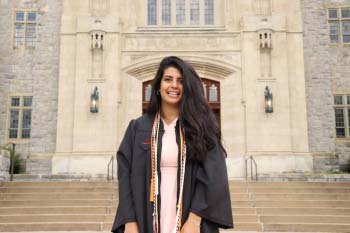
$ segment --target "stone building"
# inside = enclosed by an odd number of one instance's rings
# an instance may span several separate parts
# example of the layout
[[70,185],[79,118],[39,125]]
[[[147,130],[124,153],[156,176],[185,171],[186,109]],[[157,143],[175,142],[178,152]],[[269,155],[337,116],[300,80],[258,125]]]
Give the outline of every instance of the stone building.
[[54,0],[44,1],[14,0],[0,0],[0,28],[1,32],[0,37],[1,44],[0,49],[0,146],[12,141],[16,142],[16,149],[23,157],[23,166],[29,173],[41,172],[46,173],[51,172],[51,165],[50,158],[55,151],[56,141],[58,86],[60,31],[63,2]]
[[350,172],[350,58],[350,0],[301,0],[303,18],[304,36],[304,49],[308,123],[309,147],[314,159],[314,170],[335,170],[339,169]]
[[[142,114],[146,107],[149,96],[149,85],[162,58],[169,55],[177,55],[191,63],[201,76],[206,97],[220,123],[225,146],[228,152],[228,171],[231,178],[243,178],[246,170],[245,158],[252,155],[257,163],[259,173],[273,173],[330,169],[346,168],[349,163],[349,93],[349,59],[347,46],[347,10],[350,6],[348,1],[231,0],[139,0],[131,1],[109,0],[20,0],[14,1],[0,0],[1,11],[0,60],[0,144],[15,142],[25,161],[26,172],[33,174],[39,173],[102,176],[106,174],[108,163],[115,153],[128,122]],[[267,108],[265,103],[272,93],[273,109]],[[98,109],[91,105],[93,101],[98,101]],[[334,98],[339,105],[334,106]]]

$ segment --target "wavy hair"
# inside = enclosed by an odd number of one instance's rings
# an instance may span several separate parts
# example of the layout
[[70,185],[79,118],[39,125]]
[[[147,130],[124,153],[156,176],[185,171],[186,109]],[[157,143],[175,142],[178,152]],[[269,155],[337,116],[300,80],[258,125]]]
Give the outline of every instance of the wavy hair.
[[177,69],[181,73],[183,80],[183,93],[180,105],[179,119],[185,130],[186,145],[188,152],[187,154],[189,159],[194,160],[203,161],[206,157],[206,152],[214,148],[217,143],[226,157],[227,155],[221,141],[221,130],[214,114],[204,96],[203,86],[199,76],[192,66],[178,57],[174,56],[165,57],[162,61],[161,61],[152,85],[152,89],[150,103],[148,110],[148,114],[156,114],[161,109],[161,96],[156,94],[160,87],[161,81],[163,77],[165,69],[172,67]]

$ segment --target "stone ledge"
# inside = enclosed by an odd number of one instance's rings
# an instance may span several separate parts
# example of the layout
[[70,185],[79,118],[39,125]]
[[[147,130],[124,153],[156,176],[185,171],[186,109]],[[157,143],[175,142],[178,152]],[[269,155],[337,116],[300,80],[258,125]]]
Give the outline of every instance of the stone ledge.
[[[107,179],[106,175],[102,174],[93,176],[87,174],[85,175],[81,175],[61,174],[14,174],[14,180],[17,181],[33,181],[37,180],[44,181],[53,181],[57,180],[68,181],[94,181],[107,180]],[[116,179],[116,177],[113,178]]]
[[319,173],[300,173],[294,172],[296,173],[282,173],[276,174],[278,173],[268,174],[258,174],[258,181],[280,182],[296,181],[311,182],[350,182],[350,173],[333,174]]

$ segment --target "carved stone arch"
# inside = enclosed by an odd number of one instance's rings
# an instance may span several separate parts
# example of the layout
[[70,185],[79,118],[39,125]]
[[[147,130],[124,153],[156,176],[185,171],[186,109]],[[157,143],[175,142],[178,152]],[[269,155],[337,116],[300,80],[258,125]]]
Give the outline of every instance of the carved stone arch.
[[[197,56],[192,56],[184,55],[180,57],[190,63],[198,73],[200,76],[207,77],[212,77],[218,80],[224,79],[234,73],[240,70],[239,67],[222,60],[216,58],[212,58]],[[128,65],[123,68],[122,71],[133,77],[142,81],[148,80],[153,78],[158,68],[160,62],[165,56],[156,56],[154,57],[146,57],[139,59]]]
[[[205,94],[205,97],[213,111],[216,116],[220,125],[220,118],[221,112],[220,105],[221,94],[220,85],[220,81],[231,75],[239,70],[237,67],[224,61],[216,59],[211,58],[207,58],[196,56],[181,56],[181,58],[185,60],[191,64],[195,69],[198,73],[202,80]],[[148,107],[150,94],[151,89],[150,88],[153,78],[158,68],[159,63],[163,57],[155,57],[142,61],[138,61],[124,68],[123,71],[132,76],[136,78],[142,82],[142,112],[144,113]]]

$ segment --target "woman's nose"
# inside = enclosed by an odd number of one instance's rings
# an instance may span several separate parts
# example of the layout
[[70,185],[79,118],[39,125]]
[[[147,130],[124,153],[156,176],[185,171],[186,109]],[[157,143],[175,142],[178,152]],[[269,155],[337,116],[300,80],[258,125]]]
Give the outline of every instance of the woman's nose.
[[171,87],[178,87],[178,84],[176,80],[173,80],[171,83]]

